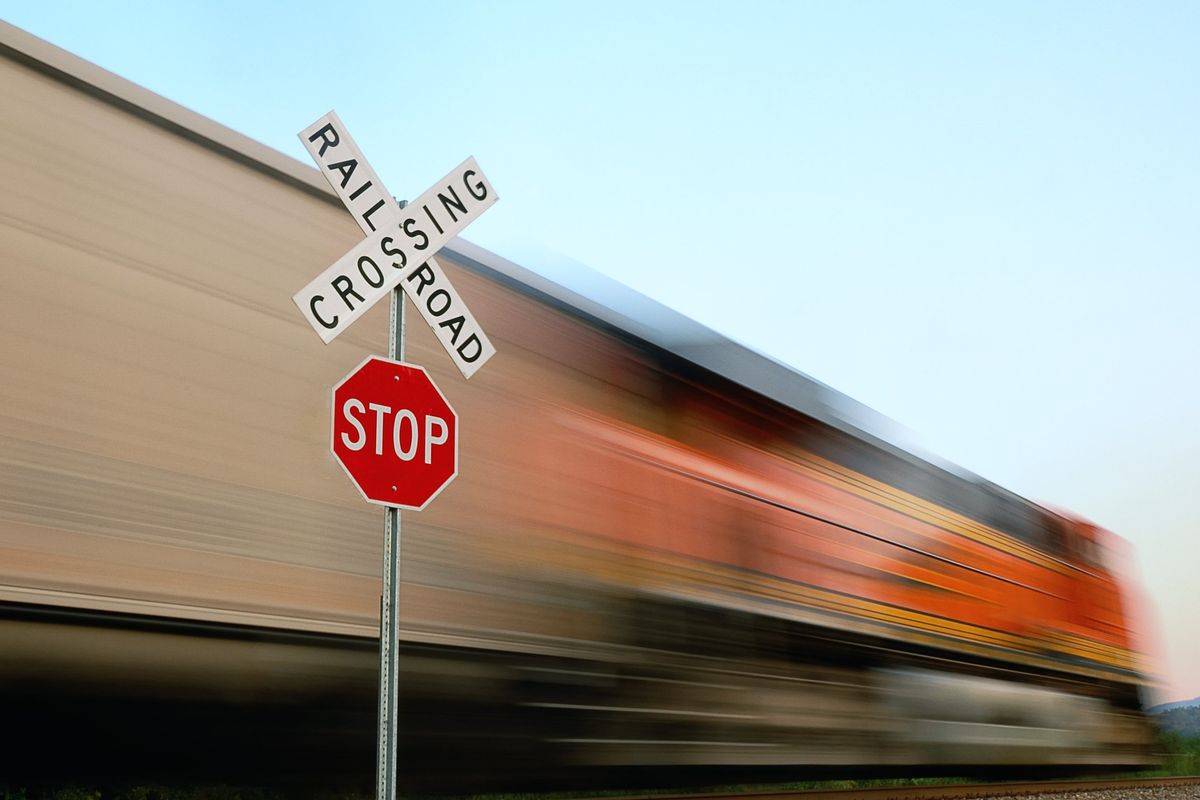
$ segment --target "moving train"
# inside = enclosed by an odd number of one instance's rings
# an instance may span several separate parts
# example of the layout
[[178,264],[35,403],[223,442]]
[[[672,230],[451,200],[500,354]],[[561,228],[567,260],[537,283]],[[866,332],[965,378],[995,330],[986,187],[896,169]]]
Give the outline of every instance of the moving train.
[[[641,789],[665,768],[672,780],[889,772],[1136,768],[1151,759],[1124,588],[1113,573],[1114,534],[891,442],[870,411],[835,391],[596,275],[569,289],[459,238],[439,255],[446,272],[498,349],[486,368],[465,382],[414,315],[407,360],[427,367],[460,415],[460,475],[425,512],[404,515],[401,563],[401,780],[427,791],[601,782]],[[6,282],[0,368],[0,692],[12,740],[2,779],[55,775],[319,781],[335,774],[370,784],[373,762],[382,525],[380,510],[363,503],[328,452],[330,388],[368,354],[386,352],[387,308],[375,308],[333,344],[320,345],[289,297],[362,236],[317,171],[11,27],[0,28],[4,192],[0,199],[0,257]]]

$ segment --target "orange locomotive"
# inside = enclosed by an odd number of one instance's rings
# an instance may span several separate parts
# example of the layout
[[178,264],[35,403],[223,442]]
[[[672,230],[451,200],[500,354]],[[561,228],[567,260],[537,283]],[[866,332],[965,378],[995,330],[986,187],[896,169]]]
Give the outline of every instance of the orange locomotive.
[[[605,657],[623,664],[616,689],[588,703],[549,701],[532,705],[592,715],[571,725],[591,732],[561,739],[566,762],[615,765],[649,763],[1104,766],[1145,763],[1148,739],[1139,712],[1139,676],[1116,582],[1105,564],[1109,534],[1082,521],[1048,511],[961,470],[913,455],[845,421],[868,413],[820,384],[782,368],[761,386],[801,399],[790,406],[721,374],[730,347],[687,350],[691,358],[711,359],[704,371],[655,342],[628,343],[620,374],[641,376],[623,404],[551,398],[497,450],[516,456],[507,478],[519,501],[495,500],[509,552],[492,567],[549,599],[571,596],[577,611],[569,624],[547,625],[555,615],[516,615],[501,622],[515,644],[526,634],[625,644],[634,649]],[[695,687],[708,676],[748,670],[757,677],[721,700],[704,691],[642,693],[641,679]],[[612,375],[612,348],[584,342],[563,359],[591,376]],[[661,308],[658,330],[678,334],[690,324]],[[560,342],[581,337],[561,318]],[[757,356],[735,349],[739,367]],[[771,698],[769,712],[751,694]]]
[[[845,434],[818,430],[812,421],[794,420],[801,432],[792,442],[758,446],[726,438],[719,456],[635,429],[597,423],[577,427],[582,437],[594,436],[598,452],[590,457],[608,463],[587,465],[590,473],[620,473],[627,485],[644,487],[644,517],[633,525],[593,518],[597,535],[626,536],[641,546],[716,565],[749,587],[740,605],[769,596],[822,612],[806,617],[816,624],[845,627],[1041,669],[1057,669],[1121,683],[1137,677],[1116,583],[1103,562],[1109,534],[1087,523],[1049,512],[1001,490],[925,465],[915,465],[886,449],[868,450],[860,440],[850,468],[836,460],[851,451]],[[905,491],[916,472],[924,481],[923,492]],[[779,438],[780,419],[771,420],[771,438]]]

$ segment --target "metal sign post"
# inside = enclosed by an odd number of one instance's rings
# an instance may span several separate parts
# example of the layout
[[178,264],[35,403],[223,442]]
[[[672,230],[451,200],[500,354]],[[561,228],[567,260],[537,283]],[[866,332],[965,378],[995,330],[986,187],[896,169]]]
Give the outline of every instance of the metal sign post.
[[[380,665],[377,752],[377,799],[382,800],[396,799],[398,660],[399,568],[401,521],[401,510],[395,506],[385,509],[384,563],[380,621]],[[389,357],[397,361],[404,360],[405,316],[403,292],[398,286],[391,291],[391,308],[389,330]]]

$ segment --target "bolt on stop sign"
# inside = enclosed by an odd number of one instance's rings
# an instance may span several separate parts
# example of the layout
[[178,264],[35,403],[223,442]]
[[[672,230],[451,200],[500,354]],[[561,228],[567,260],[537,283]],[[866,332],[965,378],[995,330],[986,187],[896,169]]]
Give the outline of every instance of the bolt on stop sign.
[[371,355],[333,388],[332,452],[366,500],[373,503],[415,510],[422,509],[457,476],[458,417],[424,368]]

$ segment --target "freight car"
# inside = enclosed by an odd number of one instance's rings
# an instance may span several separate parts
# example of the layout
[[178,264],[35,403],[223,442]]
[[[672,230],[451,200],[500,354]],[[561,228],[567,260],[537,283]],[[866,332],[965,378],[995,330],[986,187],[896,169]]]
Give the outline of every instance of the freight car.
[[[401,599],[404,778],[434,790],[540,779],[575,784],[584,772],[620,783],[623,767],[781,769],[790,776],[875,769],[1107,768],[1145,764],[1148,744],[1137,697],[1142,681],[1108,554],[1119,540],[1086,522],[1042,508],[965,472],[889,442],[867,409],[814,381],[594,275],[576,292],[461,240],[442,253],[448,274],[498,347],[498,355],[468,383],[459,378],[422,325],[410,326],[409,360],[428,365],[462,417],[461,476],[428,511],[405,519]],[[0,245],[6,288],[0,380],[0,680],[10,733],[8,774],[192,771],[206,777],[269,773],[309,780],[342,768],[370,781],[381,537],[380,516],[360,501],[327,453],[328,388],[368,353],[384,351],[385,310],[375,309],[336,342],[321,347],[290,303],[291,292],[359,239],[359,232],[313,170],[8,26],[0,30],[3,164]]]

